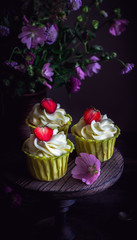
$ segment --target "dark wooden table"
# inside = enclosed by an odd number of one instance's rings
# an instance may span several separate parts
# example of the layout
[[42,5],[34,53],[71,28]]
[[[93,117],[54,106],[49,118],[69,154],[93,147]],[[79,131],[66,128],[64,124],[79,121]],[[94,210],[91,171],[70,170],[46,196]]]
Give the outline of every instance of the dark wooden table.
[[101,173],[97,180],[90,186],[85,184],[78,180],[72,178],[71,171],[75,165],[75,162],[74,162],[76,155],[75,151],[71,154],[69,159],[67,172],[65,176],[58,180],[50,182],[39,181],[32,178],[27,170],[25,159],[23,154],[19,153],[12,157],[13,161],[9,161],[8,165],[3,166],[2,173],[2,177],[12,186],[16,188],[23,193],[27,192],[31,192],[33,196],[43,196],[47,199],[52,201],[56,209],[55,212],[55,224],[51,227],[55,228],[54,231],[50,231],[50,238],[55,240],[55,232],[56,234],[56,239],[66,240],[70,240],[75,238],[74,234],[71,230],[70,226],[66,225],[66,214],[71,206],[75,203],[76,199],[88,196],[94,195],[110,187],[115,184],[115,183],[120,177],[123,171],[124,163],[123,157],[117,148],[115,148],[114,153],[111,159],[101,164]]

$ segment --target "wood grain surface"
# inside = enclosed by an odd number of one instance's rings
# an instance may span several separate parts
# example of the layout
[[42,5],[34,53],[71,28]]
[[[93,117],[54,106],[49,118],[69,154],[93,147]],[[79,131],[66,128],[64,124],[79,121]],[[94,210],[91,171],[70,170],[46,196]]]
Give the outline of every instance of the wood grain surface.
[[58,180],[49,182],[45,181],[40,181],[35,179],[31,177],[28,171],[24,160],[22,155],[18,156],[17,160],[11,165],[3,171],[3,177],[8,180],[9,183],[13,184],[22,189],[45,193],[49,195],[54,198],[69,199],[76,198],[84,196],[92,195],[102,191],[111,186],[119,179],[121,175],[123,170],[124,162],[123,158],[120,152],[115,147],[114,153],[111,159],[101,164],[101,173],[97,180],[91,185],[87,185],[78,180],[72,178],[71,171],[75,165],[75,159],[76,155],[75,151],[70,156],[68,164],[67,172],[64,177]]

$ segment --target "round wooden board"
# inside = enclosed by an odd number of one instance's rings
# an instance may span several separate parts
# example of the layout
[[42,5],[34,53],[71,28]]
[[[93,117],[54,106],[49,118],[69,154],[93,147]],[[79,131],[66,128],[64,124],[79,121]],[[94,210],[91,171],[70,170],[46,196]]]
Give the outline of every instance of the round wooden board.
[[46,194],[51,198],[64,199],[72,199],[81,197],[85,196],[89,196],[97,193],[103,191],[114,184],[120,177],[123,171],[124,164],[124,160],[119,150],[115,148],[112,158],[105,162],[101,163],[101,173],[97,180],[90,186],[85,184],[78,180],[72,178],[71,171],[75,165],[75,159],[76,155],[75,151],[71,155],[69,159],[67,172],[64,177],[58,180],[49,182],[37,180],[31,177],[27,169],[26,165],[25,160],[22,154],[16,157],[17,159],[13,163],[8,165],[3,171],[2,175],[9,183],[13,184],[19,188],[23,190],[27,190],[39,193]]

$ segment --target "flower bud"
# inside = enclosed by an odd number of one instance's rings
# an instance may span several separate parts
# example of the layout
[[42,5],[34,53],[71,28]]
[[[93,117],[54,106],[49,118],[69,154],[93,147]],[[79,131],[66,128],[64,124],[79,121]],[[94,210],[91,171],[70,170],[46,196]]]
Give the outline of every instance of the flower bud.
[[82,14],[81,16],[80,14],[77,18],[78,23],[79,22],[82,22],[83,20]]
[[104,2],[102,1],[104,0],[95,0],[95,6],[98,7],[100,3]]
[[112,58],[113,58],[117,57],[117,53],[116,52],[112,52],[111,57]]
[[104,10],[101,10],[100,13],[103,17],[107,18],[108,17],[108,13]]
[[92,62],[88,59],[86,59],[85,62],[87,64],[91,63]]
[[27,67],[27,71],[29,75],[29,76],[33,77],[34,75],[33,66],[32,65],[28,65]]
[[97,51],[103,51],[103,47],[99,45],[93,45],[92,48]]
[[117,17],[118,18],[122,17],[121,16],[121,9],[119,8],[117,8],[113,10]]
[[89,9],[88,6],[84,6],[82,10],[84,13],[88,13]]
[[108,55],[104,58],[107,60],[110,60],[111,57]]
[[99,25],[99,21],[97,20],[92,20],[92,25],[93,29],[97,30]]

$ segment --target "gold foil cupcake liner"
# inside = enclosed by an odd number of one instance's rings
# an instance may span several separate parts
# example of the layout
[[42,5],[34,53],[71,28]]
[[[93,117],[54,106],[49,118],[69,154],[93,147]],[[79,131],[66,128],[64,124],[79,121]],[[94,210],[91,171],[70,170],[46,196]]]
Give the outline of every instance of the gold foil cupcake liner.
[[74,135],[75,139],[75,143],[76,151],[77,155],[80,155],[81,152],[85,153],[92,154],[98,159],[102,162],[107,160],[111,158],[113,154],[114,150],[114,146],[115,146],[116,139],[119,135],[120,133],[120,129],[116,126],[115,126],[117,129],[117,133],[114,137],[103,140],[87,140],[83,138],[76,135],[74,130],[76,125],[74,125],[71,129],[72,135]]
[[27,166],[31,176],[38,180],[45,181],[53,181],[61,178],[66,174],[68,161],[70,153],[73,151],[74,147],[73,143],[68,139],[67,140],[67,145],[68,143],[71,147],[71,149],[66,153],[58,157],[48,157],[50,158],[36,156],[28,153],[28,152],[25,151],[25,146],[28,139],[24,142],[22,149],[25,154],[27,158]]
[[[57,127],[57,128],[59,132],[64,131],[64,132],[67,137],[69,126],[70,126],[72,121],[72,117],[68,114],[64,115],[67,117],[69,117],[69,121],[64,125],[60,127]],[[25,120],[25,122],[28,126],[30,128],[30,132],[33,133],[34,133],[34,129],[37,127],[35,126],[30,123],[29,122],[29,118],[28,116]]]

